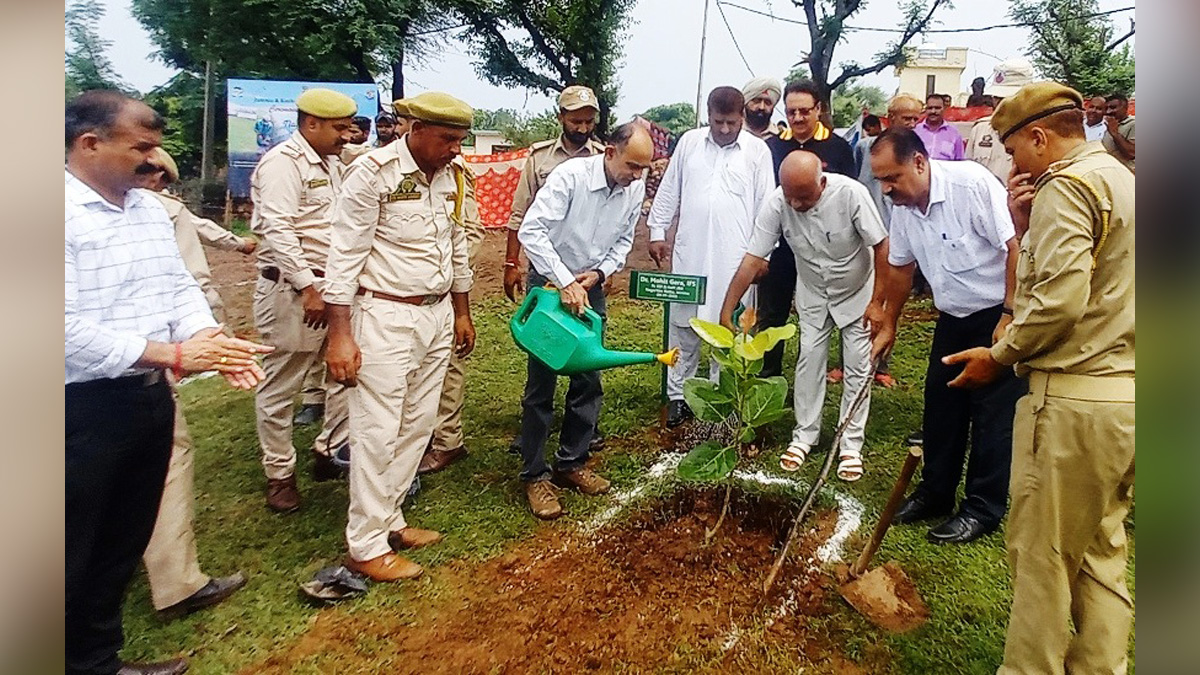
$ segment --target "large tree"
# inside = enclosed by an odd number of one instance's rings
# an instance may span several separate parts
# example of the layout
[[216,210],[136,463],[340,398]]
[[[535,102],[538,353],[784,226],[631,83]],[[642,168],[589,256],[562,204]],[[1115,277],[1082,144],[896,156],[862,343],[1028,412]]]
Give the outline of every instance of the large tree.
[[839,72],[834,76],[833,69],[835,47],[846,37],[848,21],[866,5],[866,0],[792,0],[793,4],[804,10],[809,38],[809,50],[804,54],[800,63],[808,67],[827,110],[834,90],[857,77],[880,72],[889,67],[902,66],[906,62],[909,42],[929,27],[937,10],[953,6],[949,0],[902,0],[899,5],[904,15],[895,38],[873,57],[872,63],[865,65],[852,61],[839,63]]
[[96,27],[105,14],[104,6],[96,0],[77,0],[68,6],[65,15],[66,38],[71,48],[65,53],[66,98],[70,99],[84,91],[95,89],[113,89],[133,93],[116,73],[106,53],[112,41],[101,38]]
[[669,130],[673,136],[677,137],[689,130],[696,127],[696,112],[693,103],[681,102],[678,103],[659,105],[648,109],[640,116]]
[[881,113],[885,105],[887,96],[883,90],[876,86],[858,82],[840,85],[832,94],[831,114],[833,125],[838,128],[852,126],[862,115],[863,108]]
[[553,96],[567,86],[579,83],[591,87],[598,95],[600,110],[598,133],[605,135],[609,121],[609,112],[616,101],[618,84],[614,69],[621,54],[621,41],[634,0],[450,0],[449,5],[454,7],[470,27],[463,35],[477,58],[477,70],[482,77],[497,86],[524,87]]
[[1011,0],[1009,14],[1014,20],[1029,24],[1030,40],[1026,53],[1042,76],[1068,85],[1087,95],[1133,92],[1135,83],[1135,61],[1130,45],[1124,42],[1134,34],[1132,23],[1129,30],[1118,35],[1109,16],[1098,16],[1098,3],[1094,0]]

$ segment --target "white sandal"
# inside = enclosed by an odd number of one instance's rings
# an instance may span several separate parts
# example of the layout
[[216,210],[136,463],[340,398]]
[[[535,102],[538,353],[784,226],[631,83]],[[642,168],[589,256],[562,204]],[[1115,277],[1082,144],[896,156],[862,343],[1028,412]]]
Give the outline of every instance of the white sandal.
[[860,455],[842,455],[837,469],[837,477],[847,482],[853,482],[858,480],[864,475],[864,466]]
[[798,471],[810,452],[812,447],[804,443],[791,442],[780,457],[779,463],[782,470],[790,472]]

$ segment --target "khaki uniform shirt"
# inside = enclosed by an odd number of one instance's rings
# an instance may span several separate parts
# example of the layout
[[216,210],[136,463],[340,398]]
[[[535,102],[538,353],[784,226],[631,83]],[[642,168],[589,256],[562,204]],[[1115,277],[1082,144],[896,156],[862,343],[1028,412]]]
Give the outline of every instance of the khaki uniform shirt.
[[260,268],[277,267],[286,281],[297,291],[313,284],[316,277],[313,270],[324,271],[329,250],[331,209],[341,183],[343,165],[337,156],[321,157],[297,131],[291,138],[268,150],[259,161],[251,176],[251,198],[255,206],[250,229],[261,238],[257,259]]
[[187,269],[197,281],[214,309],[220,308],[220,298],[212,284],[211,272],[202,245],[229,251],[238,250],[242,245],[241,238],[211,220],[198,217],[190,211],[180,199],[164,191],[153,193],[164,206],[174,225],[175,235],[184,264]]
[[977,120],[972,126],[967,139],[966,152],[966,158],[982,164],[1006,186],[1012,166],[1012,161],[999,138],[999,135],[991,125],[991,116]]
[[562,162],[575,157],[585,157],[604,152],[605,145],[591,138],[574,154],[568,152],[563,145],[561,134],[557,139],[538,142],[530,146],[530,153],[525,164],[513,199],[508,228],[512,230],[519,230],[522,220],[538,189],[545,184],[548,174]]
[[[1110,133],[1106,130],[1102,138],[1103,145],[1106,150],[1131,171],[1134,171],[1135,165],[1134,159],[1126,158],[1118,148]],[[1135,117],[1129,116],[1118,124],[1117,130],[1120,135],[1131,142],[1135,142]]]
[[[370,152],[348,169],[333,217],[333,235],[324,300],[334,304],[349,305],[359,288],[405,297],[470,291],[473,279],[469,263],[468,226],[455,220],[455,202],[458,190],[455,174],[462,171],[465,190],[473,187],[474,178],[460,158],[437,171],[428,181],[403,140]],[[477,208],[468,208],[469,200],[464,200],[461,218],[478,220]]]
[[[1020,376],[1034,370],[1084,375],[1134,375],[1135,335],[1134,215],[1135,211],[1134,177],[1094,141],[1080,146],[1050,168],[1037,182],[1038,188],[1032,206],[1029,229],[1022,238],[1017,269],[1017,285],[1014,300],[1014,319],[1005,336],[990,349],[999,364],[1016,365]],[[1108,237],[1092,259],[1101,235],[1101,209],[1111,209]],[[1049,176],[1057,172],[1077,176],[1093,188],[1095,195],[1071,179]]]

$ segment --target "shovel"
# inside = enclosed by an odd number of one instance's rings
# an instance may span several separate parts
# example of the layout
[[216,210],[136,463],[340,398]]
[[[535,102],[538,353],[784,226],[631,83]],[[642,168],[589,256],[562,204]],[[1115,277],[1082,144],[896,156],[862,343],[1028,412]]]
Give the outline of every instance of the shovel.
[[903,633],[917,628],[928,620],[930,613],[913,583],[896,562],[892,561],[869,572],[866,569],[881,543],[901,502],[922,455],[921,448],[914,446],[909,449],[899,476],[881,516],[868,543],[851,567],[838,570],[841,596],[857,611],[873,623],[890,632]]

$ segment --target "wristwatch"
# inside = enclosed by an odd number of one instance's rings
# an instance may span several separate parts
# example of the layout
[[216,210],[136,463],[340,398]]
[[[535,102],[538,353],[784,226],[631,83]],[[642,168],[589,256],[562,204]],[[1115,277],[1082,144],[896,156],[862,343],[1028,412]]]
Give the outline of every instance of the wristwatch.
[[593,270],[598,274],[599,279],[598,280],[598,284],[602,285],[606,282],[606,277],[605,273],[601,270],[597,268],[597,269]]

